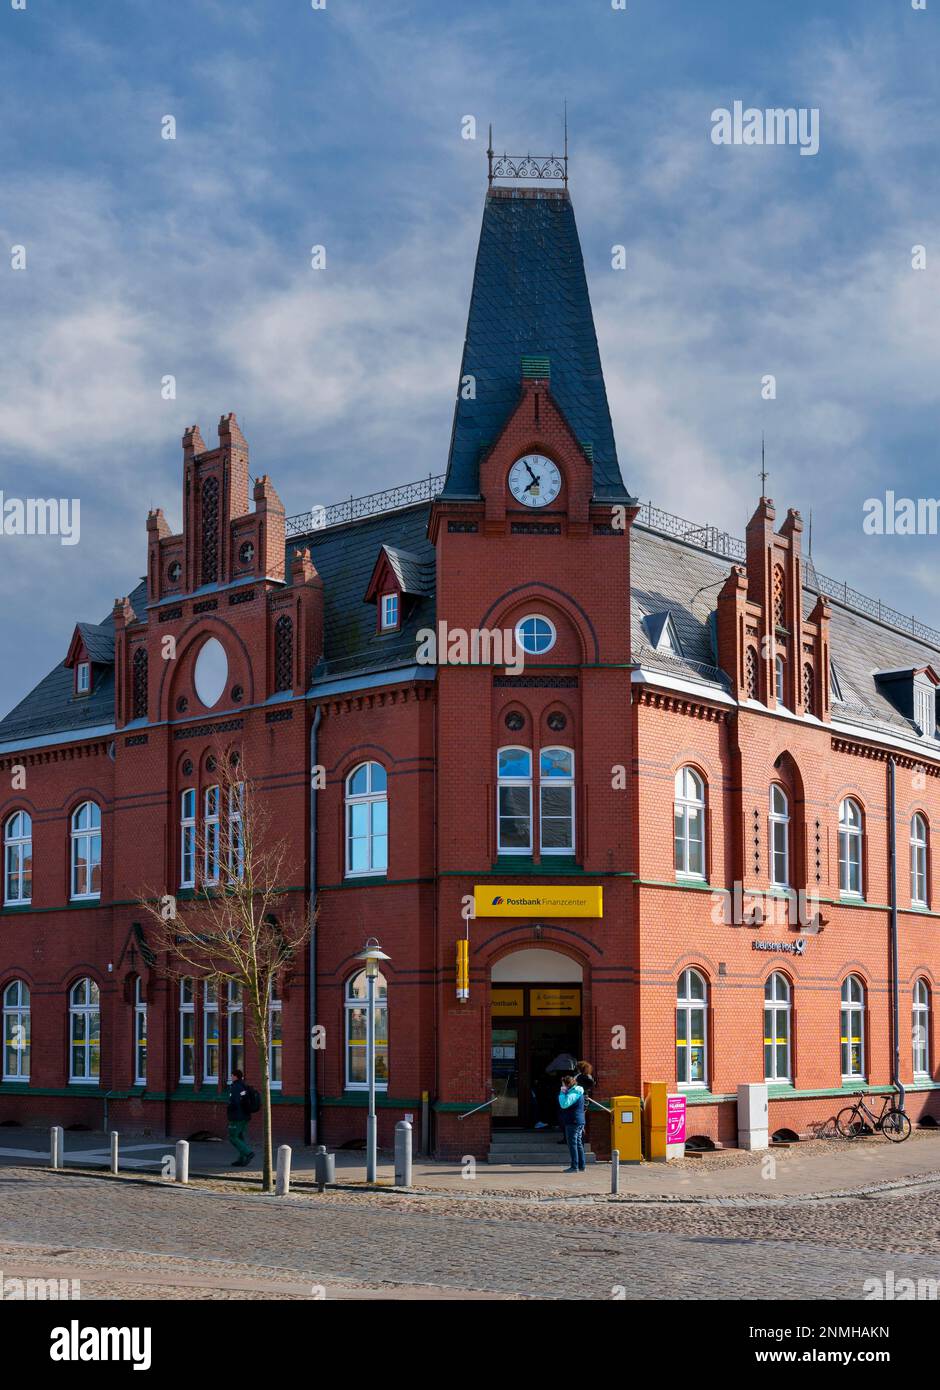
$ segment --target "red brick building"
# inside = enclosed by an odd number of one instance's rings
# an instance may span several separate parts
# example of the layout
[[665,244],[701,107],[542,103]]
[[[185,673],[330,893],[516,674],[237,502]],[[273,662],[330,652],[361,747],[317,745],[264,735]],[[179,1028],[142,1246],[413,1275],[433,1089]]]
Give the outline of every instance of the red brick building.
[[[141,891],[193,900],[224,871],[193,844],[229,813],[217,793],[219,757],[234,750],[293,848],[285,905],[319,910],[310,956],[280,982],[273,1050],[277,1133],[339,1145],[364,1134],[363,984],[356,953],[374,936],[389,956],[380,991],[380,1142],[426,1099],[436,1153],[487,1153],[492,1127],[532,1126],[546,1064],[565,1050],[595,1062],[601,1099],[662,1079],[689,1100],[689,1132],[735,1142],[737,1085],[768,1080],[772,1128],[805,1132],[854,1090],[902,1082],[911,1118],[939,1113],[935,1039],[940,899],[931,856],[940,819],[940,746],[935,729],[940,637],[819,576],[801,553],[801,519],[761,497],[743,543],[635,503],[621,477],[568,187],[491,187],[485,204],[446,477],[291,519],[266,475],[249,491],[248,447],[232,415],[210,449],[194,426],[183,435],[183,530],[174,535],[160,510],[147,517],[146,579],[100,624],[79,622],[50,675],[0,724],[4,872],[0,932],[4,1041],[0,1120],[191,1132],[222,1129],[228,1070],[247,1055],[239,1001],[165,978],[137,902]],[[468,939],[469,981],[456,975],[460,939]]]

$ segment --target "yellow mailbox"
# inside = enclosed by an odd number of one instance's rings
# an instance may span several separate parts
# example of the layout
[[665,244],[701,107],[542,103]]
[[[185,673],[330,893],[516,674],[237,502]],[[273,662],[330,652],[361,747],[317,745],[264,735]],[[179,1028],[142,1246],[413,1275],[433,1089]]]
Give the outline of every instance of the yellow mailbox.
[[621,1163],[640,1163],[642,1158],[641,1099],[637,1096],[618,1096],[611,1099],[612,1136],[611,1148],[618,1150]]
[[667,1087],[665,1083],[647,1081],[644,1085],[644,1127],[646,1156],[649,1161],[665,1162],[667,1157]]

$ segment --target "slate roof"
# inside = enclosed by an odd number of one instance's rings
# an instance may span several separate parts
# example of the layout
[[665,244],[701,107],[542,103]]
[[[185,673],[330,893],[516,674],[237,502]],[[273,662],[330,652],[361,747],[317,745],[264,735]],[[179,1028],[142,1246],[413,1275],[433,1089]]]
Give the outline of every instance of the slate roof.
[[83,641],[90,660],[94,664],[114,665],[114,635],[113,622],[110,616],[104,624],[77,623],[77,627]]
[[403,593],[416,596],[426,596],[434,592],[435,584],[435,560],[433,548],[429,546],[430,557],[423,557],[413,552],[383,543],[382,549],[387,556],[393,572]]
[[444,497],[479,496],[478,467],[481,453],[493,443],[519,399],[523,356],[548,357],[550,364],[550,389],[577,438],[593,453],[595,496],[602,500],[625,500],[628,496],[620,472],[575,216],[566,189],[493,188],[487,194],[475,268],[460,379],[472,374],[476,384],[474,400],[457,396]]

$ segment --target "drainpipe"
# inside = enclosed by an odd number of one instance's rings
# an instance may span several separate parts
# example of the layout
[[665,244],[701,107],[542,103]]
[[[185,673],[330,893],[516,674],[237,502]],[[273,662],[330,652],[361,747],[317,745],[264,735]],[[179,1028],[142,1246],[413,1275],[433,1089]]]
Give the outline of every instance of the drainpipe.
[[318,1138],[317,1054],[315,1032],[317,1021],[316,996],[317,968],[316,940],[317,928],[315,919],[317,890],[317,793],[315,782],[318,761],[318,733],[322,716],[322,708],[317,704],[310,729],[309,838],[309,912],[311,925],[308,953],[309,1036],[308,1040],[309,1058],[309,1143],[316,1146]]
[[893,1036],[892,1081],[899,1095],[898,1106],[903,1111],[905,1104],[905,1093],[900,1074],[899,978],[897,874],[896,819],[896,765],[894,757],[889,757],[889,858],[890,920]]

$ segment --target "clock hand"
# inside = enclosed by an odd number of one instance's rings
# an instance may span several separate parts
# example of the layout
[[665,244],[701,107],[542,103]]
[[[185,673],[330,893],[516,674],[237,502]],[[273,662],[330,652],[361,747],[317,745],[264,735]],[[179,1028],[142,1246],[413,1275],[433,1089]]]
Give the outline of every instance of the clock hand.
[[538,478],[529,464],[527,460],[524,460],[525,465],[530,474],[530,476],[534,482],[538,482]]

